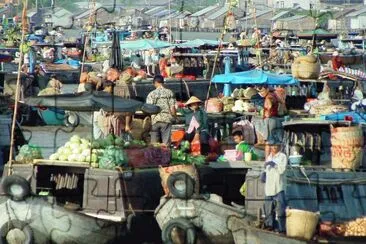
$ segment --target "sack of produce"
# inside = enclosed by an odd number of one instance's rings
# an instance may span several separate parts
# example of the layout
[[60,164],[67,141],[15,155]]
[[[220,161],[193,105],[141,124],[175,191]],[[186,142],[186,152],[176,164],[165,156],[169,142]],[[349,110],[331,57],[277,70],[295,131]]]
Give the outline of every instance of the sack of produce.
[[145,156],[144,149],[125,149],[126,154],[128,161],[128,165],[129,167],[138,168],[149,167],[148,161],[146,160]]
[[144,155],[148,165],[151,166],[165,166],[169,165],[171,158],[171,153],[170,149],[164,146],[159,146],[161,147],[153,147],[145,148],[144,151]]
[[332,168],[337,168],[350,169],[354,170],[359,168],[361,164],[362,156],[362,149],[364,144],[364,140],[362,128],[357,126],[353,126],[349,127],[331,127],[331,140],[332,146],[331,150],[332,154]]
[[27,144],[28,145],[24,145],[20,148],[19,153],[15,158],[16,162],[25,164],[32,163],[34,159],[42,159],[42,153],[40,147],[39,147],[35,145]]
[[211,98],[207,100],[205,105],[207,114],[208,113],[219,113],[223,111],[223,104],[220,99],[216,98]]
[[108,146],[104,151],[103,155],[99,160],[99,168],[106,169],[113,169],[116,167],[122,167],[127,166],[127,157],[125,153],[121,148],[113,146]]
[[356,220],[352,221],[351,221],[346,225],[345,236],[361,236],[365,237],[366,235],[366,217],[361,217],[363,218],[357,218]]

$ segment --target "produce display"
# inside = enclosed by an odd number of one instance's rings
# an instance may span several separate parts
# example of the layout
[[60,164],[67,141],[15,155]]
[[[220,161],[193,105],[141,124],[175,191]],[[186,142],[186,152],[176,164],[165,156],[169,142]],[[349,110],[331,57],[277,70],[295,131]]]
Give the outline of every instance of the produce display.
[[49,159],[51,160],[55,160],[75,162],[90,162],[93,164],[97,164],[98,160],[98,157],[102,152],[98,150],[92,150],[90,141],[87,139],[81,138],[77,135],[73,135],[65,145],[59,148],[56,153],[50,155]]
[[122,148],[115,146],[108,146],[104,151],[102,156],[100,157],[99,162],[99,167],[105,169],[113,169],[116,167],[120,167],[127,166],[128,161],[125,153],[122,149]]
[[106,138],[93,141],[91,147],[94,149],[105,149],[108,147],[113,146],[125,148],[141,148],[146,147],[146,143],[144,141],[134,140],[127,137],[125,138],[119,137],[115,137],[117,136],[111,134],[106,137]]
[[357,218],[356,220],[348,222],[347,226],[346,224],[345,236],[366,236],[366,217],[362,217],[364,218]]
[[43,159],[41,150],[38,146],[34,145],[28,144],[25,145],[24,145],[20,148],[19,153],[15,158],[16,162],[21,163],[27,164],[28,163],[32,163],[34,159]]
[[193,156],[188,153],[190,149],[190,143],[187,141],[182,141],[178,149],[172,149],[171,156],[172,157],[171,164],[175,165],[180,164],[190,164],[201,165],[205,164],[206,160],[206,157],[202,155]]

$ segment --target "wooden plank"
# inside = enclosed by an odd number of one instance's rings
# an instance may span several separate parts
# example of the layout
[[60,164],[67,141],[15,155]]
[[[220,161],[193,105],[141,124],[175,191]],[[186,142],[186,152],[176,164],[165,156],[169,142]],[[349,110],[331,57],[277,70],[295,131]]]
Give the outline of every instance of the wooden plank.
[[42,159],[34,159],[33,162],[34,165],[42,165],[57,166],[66,167],[81,167],[88,168],[90,167],[89,163],[85,162],[86,163],[81,162],[63,161],[54,160]]
[[232,169],[234,168],[239,169],[249,169],[255,167],[263,166],[264,162],[265,161],[252,161],[248,162],[240,161],[229,161],[225,162],[211,162],[209,163],[209,167],[219,169],[225,169],[223,168]]

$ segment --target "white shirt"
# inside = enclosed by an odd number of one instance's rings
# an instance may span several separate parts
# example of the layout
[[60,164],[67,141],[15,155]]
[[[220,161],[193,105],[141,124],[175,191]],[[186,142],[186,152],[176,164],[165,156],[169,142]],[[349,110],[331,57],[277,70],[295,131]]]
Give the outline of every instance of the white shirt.
[[273,161],[276,165],[275,167],[267,166],[265,172],[266,170],[265,196],[274,196],[278,194],[280,192],[284,190],[284,173],[286,169],[287,161],[287,157],[284,153],[280,152],[279,152],[275,155],[270,154],[267,159],[267,162]]

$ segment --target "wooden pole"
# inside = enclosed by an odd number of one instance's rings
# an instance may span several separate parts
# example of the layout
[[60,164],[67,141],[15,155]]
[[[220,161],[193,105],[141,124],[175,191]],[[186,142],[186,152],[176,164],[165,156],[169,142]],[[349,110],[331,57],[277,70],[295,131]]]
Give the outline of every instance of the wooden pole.
[[22,31],[20,49],[19,47],[20,52],[20,56],[19,60],[17,78],[15,96],[14,109],[12,122],[11,131],[11,138],[10,145],[9,160],[8,175],[12,175],[13,152],[14,154],[15,133],[16,121],[18,110],[18,105],[20,93],[20,87],[21,71],[24,55],[22,46],[23,46],[25,38],[25,34],[27,26],[26,17],[26,12],[28,1],[29,0],[25,0],[23,4],[22,19]]
[[[210,80],[209,86],[206,98],[207,101],[209,98],[210,92],[212,85],[212,80],[215,73],[218,60],[220,55],[222,43],[223,43],[224,35],[225,37],[227,26],[227,22],[225,18],[224,23],[224,24],[222,32],[220,36],[219,43],[218,51],[217,52],[214,59],[214,64],[211,75]],[[232,7],[231,2],[230,2],[226,16],[228,16],[232,9]],[[209,103],[206,103],[206,110],[207,108],[207,104]]]

